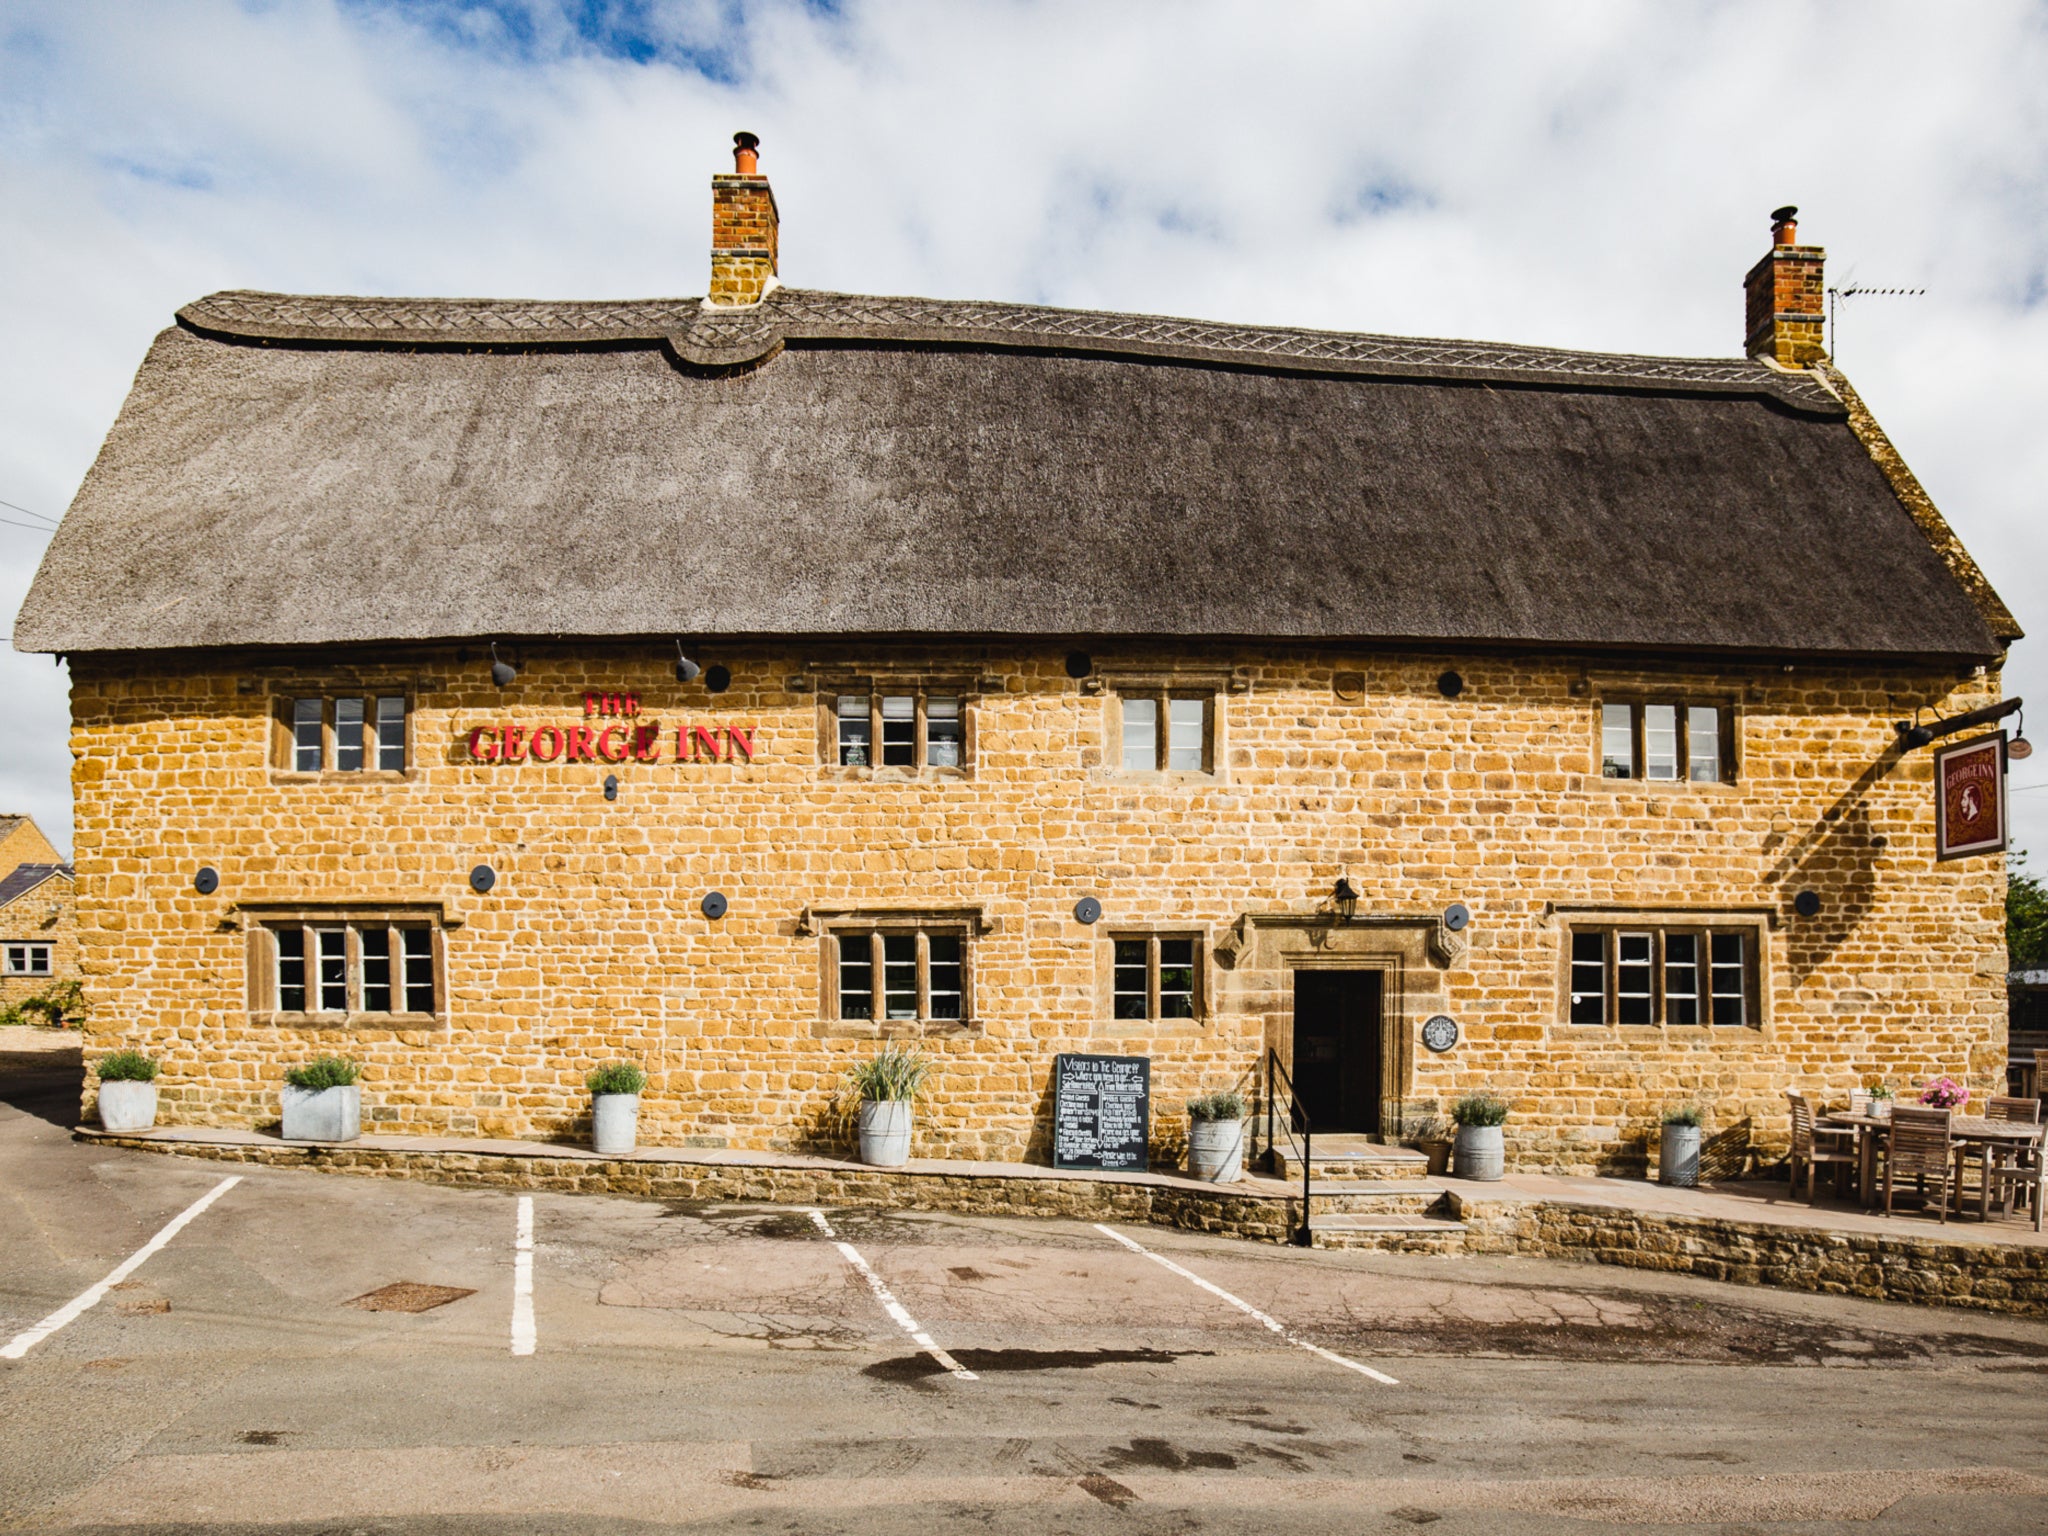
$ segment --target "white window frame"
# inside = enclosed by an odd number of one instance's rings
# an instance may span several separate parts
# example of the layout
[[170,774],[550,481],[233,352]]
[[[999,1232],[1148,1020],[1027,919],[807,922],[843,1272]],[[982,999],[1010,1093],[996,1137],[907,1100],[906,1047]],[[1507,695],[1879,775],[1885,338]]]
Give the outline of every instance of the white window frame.
[[[321,691],[294,691],[281,696],[277,711],[282,741],[279,771],[302,779],[333,775],[348,779],[401,776],[412,766],[413,690],[388,684]],[[342,714],[352,704],[362,715],[355,725],[361,762],[351,769],[339,766],[343,750]],[[315,766],[305,766],[309,749],[317,759]],[[316,743],[304,740],[308,727],[317,738]],[[391,705],[398,706],[393,720]]]
[[[1153,775],[1177,778],[1210,778],[1216,776],[1218,695],[1215,689],[1196,686],[1117,684],[1109,694],[1109,768],[1119,776]],[[1174,765],[1174,755],[1187,749],[1184,735],[1177,746],[1174,717],[1174,704],[1198,704],[1200,711],[1197,762]],[[1128,759],[1135,746],[1130,728],[1131,704],[1149,704],[1153,713],[1151,764],[1133,764]]]
[[[951,776],[967,774],[972,762],[971,706],[976,693],[968,684],[937,681],[865,678],[846,681],[821,692],[820,762],[829,770],[852,776]],[[864,720],[866,736],[864,763],[843,762],[846,753],[845,728]],[[889,764],[878,760],[888,751],[890,734],[901,736],[908,726],[910,762]],[[952,742],[954,762],[933,761],[933,742]],[[950,705],[952,714],[934,710],[933,705]]]
[[[1156,930],[1115,930],[1104,936],[1107,947],[1104,988],[1108,1019],[1119,1024],[1151,1023],[1173,1026],[1200,1023],[1206,1016],[1205,934],[1195,929],[1164,928]],[[1162,978],[1167,969],[1162,950],[1163,944],[1186,942],[1190,948],[1191,987],[1189,993],[1189,1013],[1164,1013]],[[1141,943],[1144,947],[1145,984],[1142,1014],[1121,1012],[1124,999],[1133,995],[1118,988],[1119,946]]]
[[[442,1026],[448,1018],[445,927],[432,909],[305,909],[254,914],[247,924],[249,940],[249,1008],[253,1020],[288,1027],[422,1029]],[[324,981],[322,961],[331,958],[340,962],[338,983]],[[411,1007],[430,989],[431,1008]],[[372,1007],[381,992],[386,1007]],[[339,985],[339,995],[326,992],[329,985]],[[382,935],[381,942],[365,942],[373,935]]]
[[4,974],[10,977],[29,978],[49,977],[54,974],[54,944],[46,941],[10,941],[4,941],[5,957]]
[[[1599,776],[1610,782],[1698,787],[1734,785],[1738,780],[1736,704],[1728,698],[1696,695],[1619,695],[1603,698],[1595,708],[1595,761]],[[1655,726],[1652,713],[1670,711],[1671,773],[1651,775],[1650,744]],[[1715,725],[1712,778],[1698,778],[1695,745],[1700,712],[1713,711]],[[1608,749],[1626,725],[1627,772],[1609,772],[1615,759]],[[1625,722],[1609,718],[1624,710],[1628,716]]]
[[[1576,921],[1564,931],[1564,1022],[1573,1028],[1760,1029],[1763,1023],[1765,944],[1761,926],[1704,916],[1698,919]],[[1592,958],[1580,958],[1581,940],[1600,940],[1601,988],[1596,994],[1584,985]],[[1621,992],[1622,969],[1647,964],[1650,992]],[[1649,1020],[1622,1020],[1622,1000],[1646,996],[1651,1000]],[[1695,953],[1691,962],[1672,960],[1669,942],[1675,937],[1691,938]],[[1673,969],[1689,967],[1693,973],[1690,992],[1672,990]],[[1697,1017],[1691,1023],[1674,1018],[1674,999],[1692,1000]],[[1740,942],[1740,958],[1732,963],[1713,958],[1730,941]],[[1624,948],[1634,949],[1642,940],[1648,940],[1648,961],[1622,959]],[[1740,1018],[1717,1018],[1720,1002],[1735,998]],[[1578,1018],[1582,1003],[1599,1002],[1600,1018]],[[1736,988],[1722,987],[1732,969]]]

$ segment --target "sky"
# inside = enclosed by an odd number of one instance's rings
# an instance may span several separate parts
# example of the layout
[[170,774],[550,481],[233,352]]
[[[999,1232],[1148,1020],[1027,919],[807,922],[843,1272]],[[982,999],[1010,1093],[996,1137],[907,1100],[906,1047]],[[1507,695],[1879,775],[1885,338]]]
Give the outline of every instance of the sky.
[[[1827,247],[1832,285],[1925,290],[1843,300],[1835,356],[2028,631],[2006,668],[2007,693],[2036,694],[2048,738],[2048,518],[2048,4],[1563,3],[942,3],[457,0],[0,0],[0,627],[11,624],[47,537],[86,473],[149,342],[180,304],[215,290],[609,298],[701,294],[707,269],[710,174],[729,167],[732,131],[755,131],[782,213],[782,277],[798,287],[1035,302],[1337,329],[1700,356],[1741,352],[1743,274],[1768,246],[1770,210],[1797,203],[1802,241]],[[27,811],[69,848],[67,681],[61,666],[0,647],[0,813]],[[2048,860],[2048,754],[2015,768],[2014,831]]]

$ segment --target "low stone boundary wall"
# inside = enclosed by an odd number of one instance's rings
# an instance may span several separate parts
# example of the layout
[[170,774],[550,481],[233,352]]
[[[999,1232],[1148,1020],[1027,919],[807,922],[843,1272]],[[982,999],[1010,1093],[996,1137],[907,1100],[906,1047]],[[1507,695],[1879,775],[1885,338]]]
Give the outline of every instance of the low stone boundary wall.
[[1260,1241],[1286,1243],[1300,1224],[1300,1202],[1228,1187],[1184,1188],[1098,1179],[696,1162],[631,1158],[619,1159],[336,1146],[188,1141],[82,1132],[99,1145],[278,1167],[305,1168],[468,1187],[596,1193],[687,1201],[855,1206],[1005,1216],[1054,1217],[1160,1225]]
[[1555,1201],[1484,1200],[1453,1193],[1449,1200],[1468,1228],[1463,1251],[1574,1259],[1626,1267],[1689,1274],[1728,1283],[2048,1317],[2048,1247],[2000,1243],[1954,1242],[1913,1234],[1879,1234],[1667,1214]]

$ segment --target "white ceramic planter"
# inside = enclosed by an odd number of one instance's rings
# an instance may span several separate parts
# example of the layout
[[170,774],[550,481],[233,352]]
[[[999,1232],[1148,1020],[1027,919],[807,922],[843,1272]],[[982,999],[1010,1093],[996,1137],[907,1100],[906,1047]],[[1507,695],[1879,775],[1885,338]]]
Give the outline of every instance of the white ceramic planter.
[[1459,1126],[1454,1146],[1454,1172],[1458,1178],[1482,1181],[1498,1181],[1504,1176],[1504,1126]]
[[1698,1182],[1702,1133],[1702,1127],[1679,1124],[1664,1124],[1662,1128],[1660,1147],[1660,1183],[1680,1187],[1696,1187]]
[[858,1123],[860,1161],[869,1165],[883,1167],[902,1167],[908,1160],[912,1127],[912,1103],[907,1100],[862,1100]]
[[598,1094],[593,1096],[593,1148],[602,1155],[617,1156],[634,1152],[637,1138],[638,1094]]
[[1234,1183],[1242,1178],[1245,1121],[1241,1119],[1222,1120],[1190,1118],[1188,1160],[1190,1174],[1196,1178],[1219,1183]]
[[102,1128],[110,1132],[136,1132],[152,1129],[157,1111],[157,1085],[152,1081],[115,1080],[102,1082],[98,1090],[97,1105]]
[[356,1139],[361,1133],[361,1101],[359,1083],[315,1090],[285,1086],[282,1092],[282,1134],[284,1139],[298,1141],[343,1142]]

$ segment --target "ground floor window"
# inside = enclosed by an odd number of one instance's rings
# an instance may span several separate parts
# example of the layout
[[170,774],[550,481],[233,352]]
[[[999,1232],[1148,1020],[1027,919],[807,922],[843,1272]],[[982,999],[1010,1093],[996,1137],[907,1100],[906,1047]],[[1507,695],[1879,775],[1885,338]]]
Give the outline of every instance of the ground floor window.
[[48,976],[52,974],[54,945],[47,943],[10,943],[4,945],[4,974],[12,976]]
[[1736,1026],[1759,1024],[1756,932],[1751,928],[1640,927],[1575,928],[1570,932],[1569,1017],[1571,1023],[1690,1026],[1706,1024]]
[[1112,1014],[1118,1020],[1194,1019],[1200,1012],[1199,940],[1193,935],[1151,934],[1112,937]]
[[251,1009],[289,1020],[314,1020],[329,1016],[352,1023],[431,1019],[442,1012],[438,926],[414,915],[331,915],[309,913],[265,921],[254,932]]
[[945,926],[837,928],[831,935],[836,985],[832,1001],[839,1019],[911,1022],[965,1020],[968,1012],[967,936],[963,927]]

